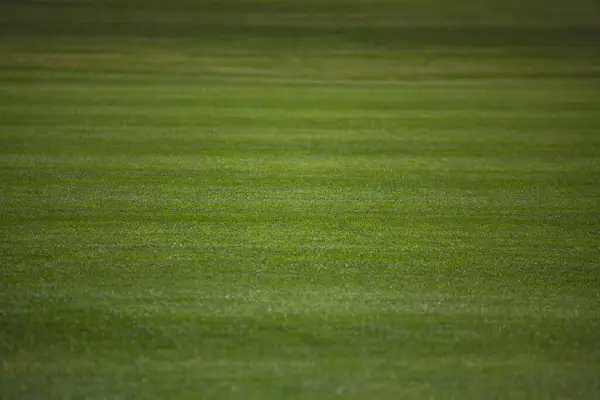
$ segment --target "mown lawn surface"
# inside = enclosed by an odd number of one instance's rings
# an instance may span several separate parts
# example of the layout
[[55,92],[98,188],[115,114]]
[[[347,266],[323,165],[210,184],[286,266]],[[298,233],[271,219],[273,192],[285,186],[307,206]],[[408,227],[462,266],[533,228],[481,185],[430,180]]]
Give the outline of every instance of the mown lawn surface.
[[0,4],[0,398],[176,398],[303,399],[598,398],[600,388],[600,11],[596,1],[483,1],[256,1],[14,1]]

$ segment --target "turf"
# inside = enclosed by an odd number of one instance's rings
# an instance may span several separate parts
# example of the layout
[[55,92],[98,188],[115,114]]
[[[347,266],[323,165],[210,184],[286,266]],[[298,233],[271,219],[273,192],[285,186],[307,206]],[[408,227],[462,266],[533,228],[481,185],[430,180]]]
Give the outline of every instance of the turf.
[[394,1],[107,1],[3,1],[0,10],[0,398],[236,398],[243,399],[410,398],[597,398],[600,394],[600,46],[600,11],[596,1]]

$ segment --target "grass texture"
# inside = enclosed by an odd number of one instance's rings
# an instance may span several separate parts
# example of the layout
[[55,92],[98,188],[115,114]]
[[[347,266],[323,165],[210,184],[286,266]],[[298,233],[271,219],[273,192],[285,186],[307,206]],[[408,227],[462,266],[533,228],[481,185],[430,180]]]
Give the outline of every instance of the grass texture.
[[0,15],[0,398],[117,398],[330,399],[597,398],[600,394],[600,46],[600,11],[596,1],[360,1],[133,1],[3,1]]

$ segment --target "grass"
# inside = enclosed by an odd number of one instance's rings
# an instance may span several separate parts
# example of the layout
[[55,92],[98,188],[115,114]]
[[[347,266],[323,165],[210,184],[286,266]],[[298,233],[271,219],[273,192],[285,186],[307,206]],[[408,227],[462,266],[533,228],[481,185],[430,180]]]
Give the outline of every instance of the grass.
[[489,398],[596,398],[600,390],[600,249],[598,237],[600,224],[600,50],[597,45],[599,11],[595,1],[549,2],[475,1],[310,1],[146,2],[132,1],[4,2],[0,6],[0,249],[0,398],[9,398]]

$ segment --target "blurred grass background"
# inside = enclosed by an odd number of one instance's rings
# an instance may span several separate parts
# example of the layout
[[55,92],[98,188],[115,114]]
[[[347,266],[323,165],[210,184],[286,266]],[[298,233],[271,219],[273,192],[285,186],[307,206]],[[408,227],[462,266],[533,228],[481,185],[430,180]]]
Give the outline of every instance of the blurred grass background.
[[491,398],[596,398],[600,387],[599,300],[600,95],[599,4],[595,1],[345,1],[2,1],[0,11],[0,397],[5,398]]

